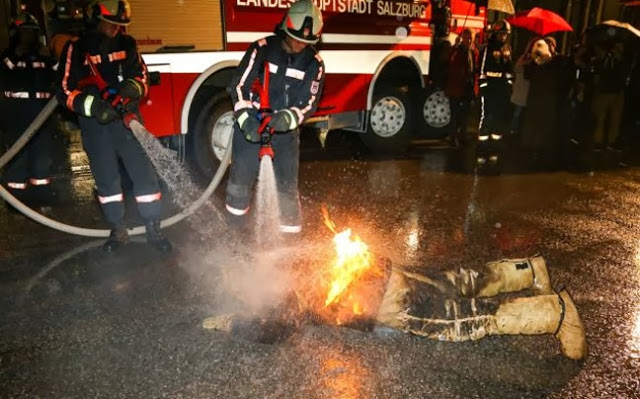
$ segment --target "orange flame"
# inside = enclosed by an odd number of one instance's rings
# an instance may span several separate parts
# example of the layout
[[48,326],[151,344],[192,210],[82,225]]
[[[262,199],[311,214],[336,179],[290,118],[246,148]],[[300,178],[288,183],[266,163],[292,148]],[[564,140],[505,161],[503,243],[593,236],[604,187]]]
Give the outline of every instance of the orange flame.
[[[372,266],[372,256],[366,244],[356,235],[352,235],[351,229],[347,229],[337,234],[335,224],[330,220],[327,208],[323,205],[322,210],[325,223],[332,232],[336,233],[333,240],[336,252],[336,257],[331,268],[329,289],[324,306],[326,307],[339,300],[343,294],[348,288],[352,282],[357,280]],[[357,315],[364,312],[363,306],[357,303],[353,303],[353,313]]]

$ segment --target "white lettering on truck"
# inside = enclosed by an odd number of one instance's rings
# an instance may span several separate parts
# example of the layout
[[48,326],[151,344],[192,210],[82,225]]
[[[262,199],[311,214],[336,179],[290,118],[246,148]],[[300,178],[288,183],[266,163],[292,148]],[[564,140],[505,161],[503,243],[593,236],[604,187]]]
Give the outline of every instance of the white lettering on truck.
[[[372,6],[374,0],[313,0],[322,11],[370,15],[374,13],[379,16],[387,16],[417,18],[426,18],[427,3],[408,3],[390,0],[377,0],[375,10]],[[296,0],[236,0],[236,6],[245,7],[260,7],[286,9]]]

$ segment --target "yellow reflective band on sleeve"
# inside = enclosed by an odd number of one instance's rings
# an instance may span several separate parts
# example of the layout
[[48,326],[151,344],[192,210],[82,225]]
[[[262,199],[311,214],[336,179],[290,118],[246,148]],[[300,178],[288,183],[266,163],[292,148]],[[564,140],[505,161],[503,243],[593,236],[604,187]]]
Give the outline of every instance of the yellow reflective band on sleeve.
[[289,115],[290,119],[289,127],[288,130],[294,130],[298,125],[298,121],[296,116],[291,110],[287,109],[282,112],[286,112]]
[[141,98],[144,94],[144,89],[139,82],[134,79],[128,79],[128,81],[132,83],[135,86],[139,93],[139,94]]
[[83,106],[84,106],[84,115],[88,117],[92,117],[91,112],[92,105],[94,101],[95,97],[92,95],[88,95],[85,99]]
[[241,129],[242,128],[244,123],[249,116],[249,113],[245,111],[246,112],[241,112],[237,118],[238,125]]

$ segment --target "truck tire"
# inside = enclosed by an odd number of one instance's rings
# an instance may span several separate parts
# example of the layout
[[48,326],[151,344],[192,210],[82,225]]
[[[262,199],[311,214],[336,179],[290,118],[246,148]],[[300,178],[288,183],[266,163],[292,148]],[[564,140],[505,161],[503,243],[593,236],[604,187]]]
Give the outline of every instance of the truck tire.
[[200,110],[197,116],[190,142],[193,156],[192,166],[205,181],[210,181],[219,166],[224,155],[229,138],[233,131],[233,126],[235,122],[231,100],[227,93],[222,92],[215,95],[208,101],[204,105]]
[[400,153],[406,151],[409,145],[412,132],[412,116],[413,106],[409,94],[406,89],[396,87],[388,88],[383,87],[377,90],[373,97],[372,106],[369,117],[366,133],[362,136],[362,140],[367,147],[374,153]]
[[448,135],[452,120],[450,105],[449,100],[442,89],[434,86],[420,90],[417,96],[416,125],[419,129],[420,134],[436,138]]

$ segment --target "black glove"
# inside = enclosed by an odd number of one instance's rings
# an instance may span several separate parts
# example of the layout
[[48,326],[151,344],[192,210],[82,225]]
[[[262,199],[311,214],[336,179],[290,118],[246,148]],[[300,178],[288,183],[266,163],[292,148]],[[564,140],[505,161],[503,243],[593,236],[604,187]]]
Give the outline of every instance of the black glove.
[[120,114],[105,100],[96,96],[91,106],[91,115],[97,119],[99,123],[103,124],[107,124],[121,118],[120,117]]
[[133,79],[129,79],[122,81],[118,89],[118,94],[123,98],[133,100],[137,100],[141,98],[143,93],[143,89],[140,84]]
[[260,126],[260,122],[257,118],[257,111],[252,109],[245,109],[247,110],[242,110],[237,114],[236,118],[238,125],[243,133],[246,140],[252,142],[260,142],[260,135],[258,131]]
[[269,127],[273,129],[277,132],[286,132],[294,129],[295,128],[292,124],[294,117],[292,112],[286,109],[277,112],[272,115],[271,119],[268,124]]

